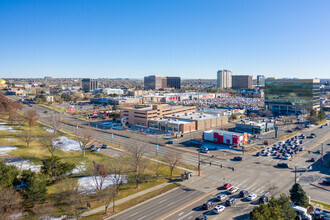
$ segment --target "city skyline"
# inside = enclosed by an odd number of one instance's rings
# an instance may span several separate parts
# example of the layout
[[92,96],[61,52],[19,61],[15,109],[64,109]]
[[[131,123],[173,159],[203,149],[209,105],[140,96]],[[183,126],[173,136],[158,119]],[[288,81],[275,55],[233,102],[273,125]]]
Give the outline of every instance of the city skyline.
[[51,76],[55,78],[142,78],[148,75],[180,76],[184,79],[215,79],[218,69],[230,69],[234,75],[265,75],[265,77],[312,78],[329,78],[329,64],[328,66],[330,44],[327,40],[330,36],[330,22],[327,16],[330,2],[324,1],[313,2],[309,1],[254,1],[168,1],[164,2],[142,1],[85,1],[81,2],[65,1],[28,2],[24,1],[0,1],[0,46],[3,50],[0,54],[0,78],[41,78],[45,76]]

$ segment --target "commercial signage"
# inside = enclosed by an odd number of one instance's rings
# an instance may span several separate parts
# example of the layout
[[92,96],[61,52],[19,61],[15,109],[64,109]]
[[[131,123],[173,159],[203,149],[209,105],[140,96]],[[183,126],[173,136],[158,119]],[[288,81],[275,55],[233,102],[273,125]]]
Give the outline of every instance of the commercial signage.
[[95,116],[97,115],[97,111],[95,109],[93,112],[94,117]]
[[214,98],[214,94],[207,94],[205,95],[201,96],[204,98]]

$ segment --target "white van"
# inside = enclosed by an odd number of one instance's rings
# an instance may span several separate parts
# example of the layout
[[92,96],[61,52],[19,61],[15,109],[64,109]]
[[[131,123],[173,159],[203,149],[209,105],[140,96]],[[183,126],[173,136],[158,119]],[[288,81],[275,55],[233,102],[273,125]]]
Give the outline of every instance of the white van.
[[292,207],[297,213],[297,214],[301,216],[303,220],[312,220],[312,216],[307,213],[307,209],[299,206],[293,205]]

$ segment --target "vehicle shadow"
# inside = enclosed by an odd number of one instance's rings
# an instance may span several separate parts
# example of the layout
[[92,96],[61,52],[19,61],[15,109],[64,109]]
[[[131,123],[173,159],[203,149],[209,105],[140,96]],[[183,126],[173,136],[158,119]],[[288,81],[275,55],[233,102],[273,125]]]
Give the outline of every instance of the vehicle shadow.
[[247,214],[243,214],[239,216],[234,217],[233,220],[244,220],[249,219],[249,213],[245,213]]

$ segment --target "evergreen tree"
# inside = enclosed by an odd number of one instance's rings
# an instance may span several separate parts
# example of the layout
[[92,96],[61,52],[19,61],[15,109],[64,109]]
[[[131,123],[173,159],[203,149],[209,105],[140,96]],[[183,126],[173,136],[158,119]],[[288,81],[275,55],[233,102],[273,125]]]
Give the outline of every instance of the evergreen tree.
[[0,162],[0,185],[3,186],[8,187],[12,187],[14,182],[17,177],[19,173],[19,172],[15,166],[9,166],[2,162]]
[[276,220],[280,219],[289,220],[295,219],[296,215],[296,214],[295,210],[291,207],[289,197],[282,193],[278,199],[271,199],[269,203],[267,205],[265,204],[261,204],[257,207],[254,208],[250,213],[250,219],[255,220]]
[[290,198],[292,202],[296,205],[306,207],[308,206],[308,199],[305,192],[301,186],[301,185],[297,183],[295,184],[294,184],[290,190]]
[[20,189],[22,193],[22,195],[24,199],[24,204],[27,206],[33,207],[36,203],[40,202],[40,203],[45,201],[46,199],[47,192],[46,185],[46,180],[44,176],[44,175],[35,173],[30,170],[26,170],[22,172],[21,183],[21,187]]
[[55,181],[62,178],[65,175],[72,171],[75,167],[76,166],[72,163],[66,162],[61,162],[61,159],[57,156],[53,156],[41,161],[43,162],[42,163],[41,171],[49,180],[54,182]]
[[318,116],[317,116],[319,121],[321,121],[325,119],[326,119],[326,115],[324,110],[322,109],[318,112]]

